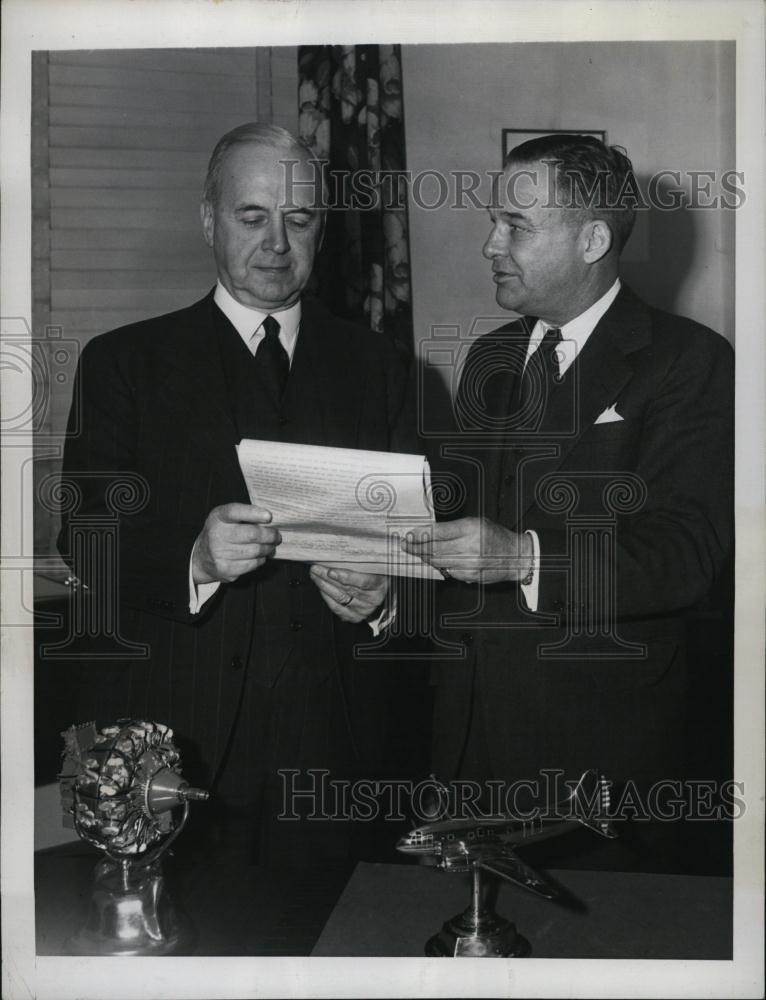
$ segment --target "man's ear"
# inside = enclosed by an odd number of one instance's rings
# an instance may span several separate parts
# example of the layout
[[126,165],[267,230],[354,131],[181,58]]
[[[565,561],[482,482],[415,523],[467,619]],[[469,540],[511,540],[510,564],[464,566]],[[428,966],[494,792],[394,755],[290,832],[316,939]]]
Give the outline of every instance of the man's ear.
[[200,215],[204,237],[207,245],[212,248],[214,235],[214,208],[211,202],[203,200],[200,206]]
[[582,235],[584,242],[583,258],[586,263],[595,263],[608,254],[613,244],[613,238],[611,229],[607,222],[601,219],[590,220],[583,228]]

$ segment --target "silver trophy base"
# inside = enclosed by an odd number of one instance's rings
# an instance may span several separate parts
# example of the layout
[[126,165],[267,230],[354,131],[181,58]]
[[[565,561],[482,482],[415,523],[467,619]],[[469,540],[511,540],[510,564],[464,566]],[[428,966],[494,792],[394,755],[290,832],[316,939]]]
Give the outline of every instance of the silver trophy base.
[[88,915],[81,930],[65,942],[65,952],[74,955],[117,956],[142,956],[167,955],[189,950],[194,942],[194,933],[190,921],[176,909],[166,889],[159,861],[147,866],[131,862],[102,861],[95,869]]
[[481,869],[474,865],[471,869],[472,881],[472,904],[463,912],[445,923],[440,931],[429,939],[425,946],[425,954],[429,957],[526,957],[531,949],[528,941],[518,934],[513,923],[501,917],[486,903]]
[[430,957],[526,957],[531,950],[529,943],[517,932],[514,924],[491,912],[484,912],[477,921],[470,907],[469,909],[446,922],[440,931],[429,939],[425,947],[425,954]]

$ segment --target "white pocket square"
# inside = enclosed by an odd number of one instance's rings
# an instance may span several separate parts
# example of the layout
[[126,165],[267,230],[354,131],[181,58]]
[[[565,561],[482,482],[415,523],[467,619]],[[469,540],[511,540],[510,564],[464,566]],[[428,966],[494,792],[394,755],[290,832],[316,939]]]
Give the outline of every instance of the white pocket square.
[[616,405],[618,404],[614,404],[603,411],[596,419],[595,424],[599,424],[622,421],[625,419],[617,412]]

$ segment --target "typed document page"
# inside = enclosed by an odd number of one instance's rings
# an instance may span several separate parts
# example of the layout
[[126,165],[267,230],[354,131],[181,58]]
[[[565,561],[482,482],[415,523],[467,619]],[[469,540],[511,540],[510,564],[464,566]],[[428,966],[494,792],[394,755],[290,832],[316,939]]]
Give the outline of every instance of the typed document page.
[[269,510],[283,537],[275,558],[311,562],[382,574],[442,579],[441,574],[401,548],[401,540],[408,531],[415,533],[434,524],[429,466],[424,456],[245,439],[237,446],[238,457],[252,504]]

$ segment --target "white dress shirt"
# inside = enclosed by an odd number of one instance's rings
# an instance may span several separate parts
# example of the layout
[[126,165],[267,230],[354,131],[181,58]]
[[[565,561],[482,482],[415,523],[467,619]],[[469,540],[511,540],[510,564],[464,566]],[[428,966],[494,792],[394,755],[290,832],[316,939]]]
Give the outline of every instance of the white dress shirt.
[[[618,277],[608,291],[585,311],[561,327],[562,341],[557,345],[554,356],[559,368],[559,374],[563,375],[573,363],[598,323],[611,305],[619,292],[621,283]],[[539,594],[540,541],[536,531],[528,530],[527,534],[531,536],[533,547],[532,578],[528,584],[521,584],[522,593],[529,610],[537,612]],[[525,366],[540,345],[550,325],[539,319],[533,329],[527,351]]]
[[[574,361],[598,323],[615,299],[621,287],[619,276],[608,291],[585,311],[564,325],[560,327],[562,339],[555,352],[559,367],[559,372],[562,376]],[[526,362],[535,353],[548,330],[554,327],[538,319],[533,329],[527,351]]]
[[[268,315],[273,315],[280,324],[279,339],[292,362],[299,331],[301,316],[300,300],[286,309],[269,313],[245,306],[237,301],[219,281],[214,292],[214,301],[235,328],[253,355],[265,334],[263,323]],[[193,560],[196,542],[189,560],[189,612],[196,615],[219,588],[220,581],[195,585],[193,577]],[[396,598],[394,593],[393,600],[386,600],[377,618],[368,622],[375,637],[391,623],[396,613]]]
[[[235,299],[218,280],[214,294],[214,302],[235,328],[253,356],[258,346],[266,334],[262,324],[268,315],[274,315],[280,324],[279,339],[291,363],[297,341],[301,316],[301,305],[299,300],[288,308],[279,312],[269,313],[243,305]],[[209,583],[195,584],[193,577],[193,561],[196,543],[189,560],[189,610],[191,614],[197,614],[218,589],[221,581],[214,581]]]
[[301,304],[299,300],[291,306],[281,311],[267,312],[246,306],[237,301],[219,281],[214,292],[214,302],[235,328],[253,356],[265,333],[262,324],[268,315],[273,315],[280,324],[279,340],[286,351],[291,363],[297,341],[301,316]]

